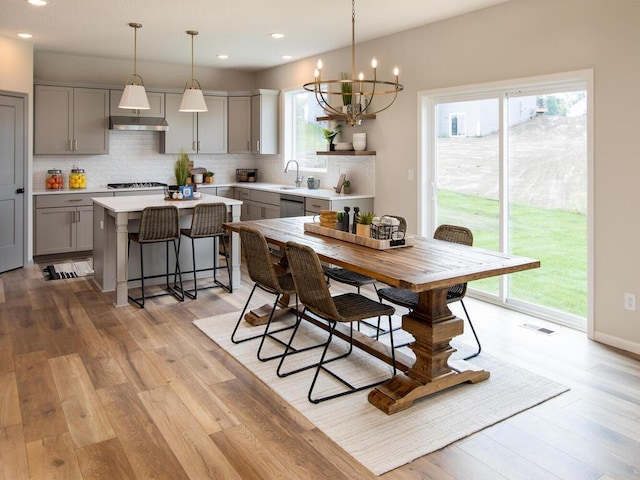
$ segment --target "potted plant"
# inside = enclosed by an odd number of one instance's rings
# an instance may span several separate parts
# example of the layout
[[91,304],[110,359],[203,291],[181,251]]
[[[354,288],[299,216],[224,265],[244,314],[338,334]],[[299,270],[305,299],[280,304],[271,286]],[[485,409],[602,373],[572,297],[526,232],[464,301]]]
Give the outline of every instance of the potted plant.
[[333,143],[336,136],[340,133],[342,125],[338,124],[332,129],[325,128],[321,127],[322,132],[325,139],[328,143],[328,151],[334,151],[335,147]]
[[183,150],[178,156],[174,164],[174,173],[177,185],[181,186],[185,186],[188,182],[189,172],[189,168],[190,160],[188,154]]
[[348,114],[348,110],[353,107],[351,107],[352,101],[352,83],[349,82],[345,82],[345,80],[350,80],[350,75],[346,72],[341,72],[341,80],[344,80],[341,84],[341,89],[343,104],[343,112]]
[[343,183],[342,188],[343,186],[343,193],[348,194],[350,193],[351,186],[349,180],[345,180]]
[[336,216],[336,229],[339,230],[343,230],[344,212],[338,212]]
[[208,171],[206,172],[205,173],[205,183],[214,183],[214,172]]
[[371,224],[376,213],[370,212],[364,212],[359,214],[359,216],[357,219],[356,234],[361,236],[370,237],[370,232]]

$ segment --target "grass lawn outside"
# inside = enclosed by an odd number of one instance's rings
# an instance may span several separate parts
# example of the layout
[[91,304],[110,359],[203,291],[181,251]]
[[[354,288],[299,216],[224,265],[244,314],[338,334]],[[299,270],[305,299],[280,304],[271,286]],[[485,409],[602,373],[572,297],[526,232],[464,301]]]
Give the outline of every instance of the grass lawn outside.
[[[555,209],[516,204],[511,204],[509,215],[511,224],[510,241],[510,253],[540,260],[541,268],[517,273],[510,276],[510,297],[583,317],[587,316],[587,218],[584,214]],[[449,190],[438,190],[439,224],[447,223],[465,226],[472,230],[474,237],[474,246],[498,251],[499,205],[497,200],[453,192]],[[469,287],[493,294],[498,294],[498,277],[471,282]]]

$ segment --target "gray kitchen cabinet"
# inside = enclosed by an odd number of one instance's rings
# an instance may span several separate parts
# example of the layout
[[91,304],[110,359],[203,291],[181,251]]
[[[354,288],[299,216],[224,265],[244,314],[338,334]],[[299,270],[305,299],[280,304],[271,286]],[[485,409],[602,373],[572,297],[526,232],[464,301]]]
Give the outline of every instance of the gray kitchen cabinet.
[[276,218],[280,218],[280,195],[276,193],[259,190],[250,190],[250,201],[249,216],[250,220],[255,220]]
[[272,90],[260,89],[257,94],[252,96],[251,101],[251,152],[259,154],[278,154],[278,114],[279,90]]
[[187,153],[200,153],[211,154],[227,152],[227,96],[204,95],[208,111],[199,113],[192,113],[178,112],[182,98],[182,94],[165,93],[165,117],[169,127],[167,131],[161,133],[160,153],[177,154],[183,150]]
[[250,219],[251,190],[247,188],[239,187],[234,187],[234,198],[243,202],[241,208],[241,221],[250,220]]
[[158,118],[164,118],[165,114],[165,94],[162,92],[152,92],[146,91],[147,96],[151,108],[148,110],[140,110],[124,109],[118,108],[122,96],[123,90],[110,90],[110,116],[117,116],[135,117],[139,116]]
[[228,99],[228,153],[251,153],[251,96],[237,96],[239,97],[230,96]]
[[38,195],[35,198],[35,226],[34,255],[44,255],[82,251],[90,251],[93,247],[93,208],[91,198],[101,196],[111,196],[111,193],[87,193],[77,194]]
[[79,88],[43,85],[35,85],[34,143],[34,154],[108,154],[108,144],[109,90],[88,88]]

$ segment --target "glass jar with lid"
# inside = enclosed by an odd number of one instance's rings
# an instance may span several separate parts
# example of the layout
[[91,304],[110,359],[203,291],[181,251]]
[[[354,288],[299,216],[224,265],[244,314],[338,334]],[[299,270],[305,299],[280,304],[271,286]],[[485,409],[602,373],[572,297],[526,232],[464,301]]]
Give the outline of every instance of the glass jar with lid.
[[46,183],[45,184],[46,189],[55,190],[59,190],[63,189],[64,183],[64,178],[60,169],[51,169],[47,171]]
[[69,189],[82,189],[86,188],[86,177],[85,170],[80,168],[73,168],[69,177]]

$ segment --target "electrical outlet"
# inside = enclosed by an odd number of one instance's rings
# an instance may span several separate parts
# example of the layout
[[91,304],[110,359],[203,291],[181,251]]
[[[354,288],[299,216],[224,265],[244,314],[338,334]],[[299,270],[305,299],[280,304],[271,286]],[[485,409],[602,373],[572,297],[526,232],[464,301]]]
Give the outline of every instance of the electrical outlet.
[[624,309],[632,311],[636,311],[636,295],[631,293],[625,293],[624,296]]

